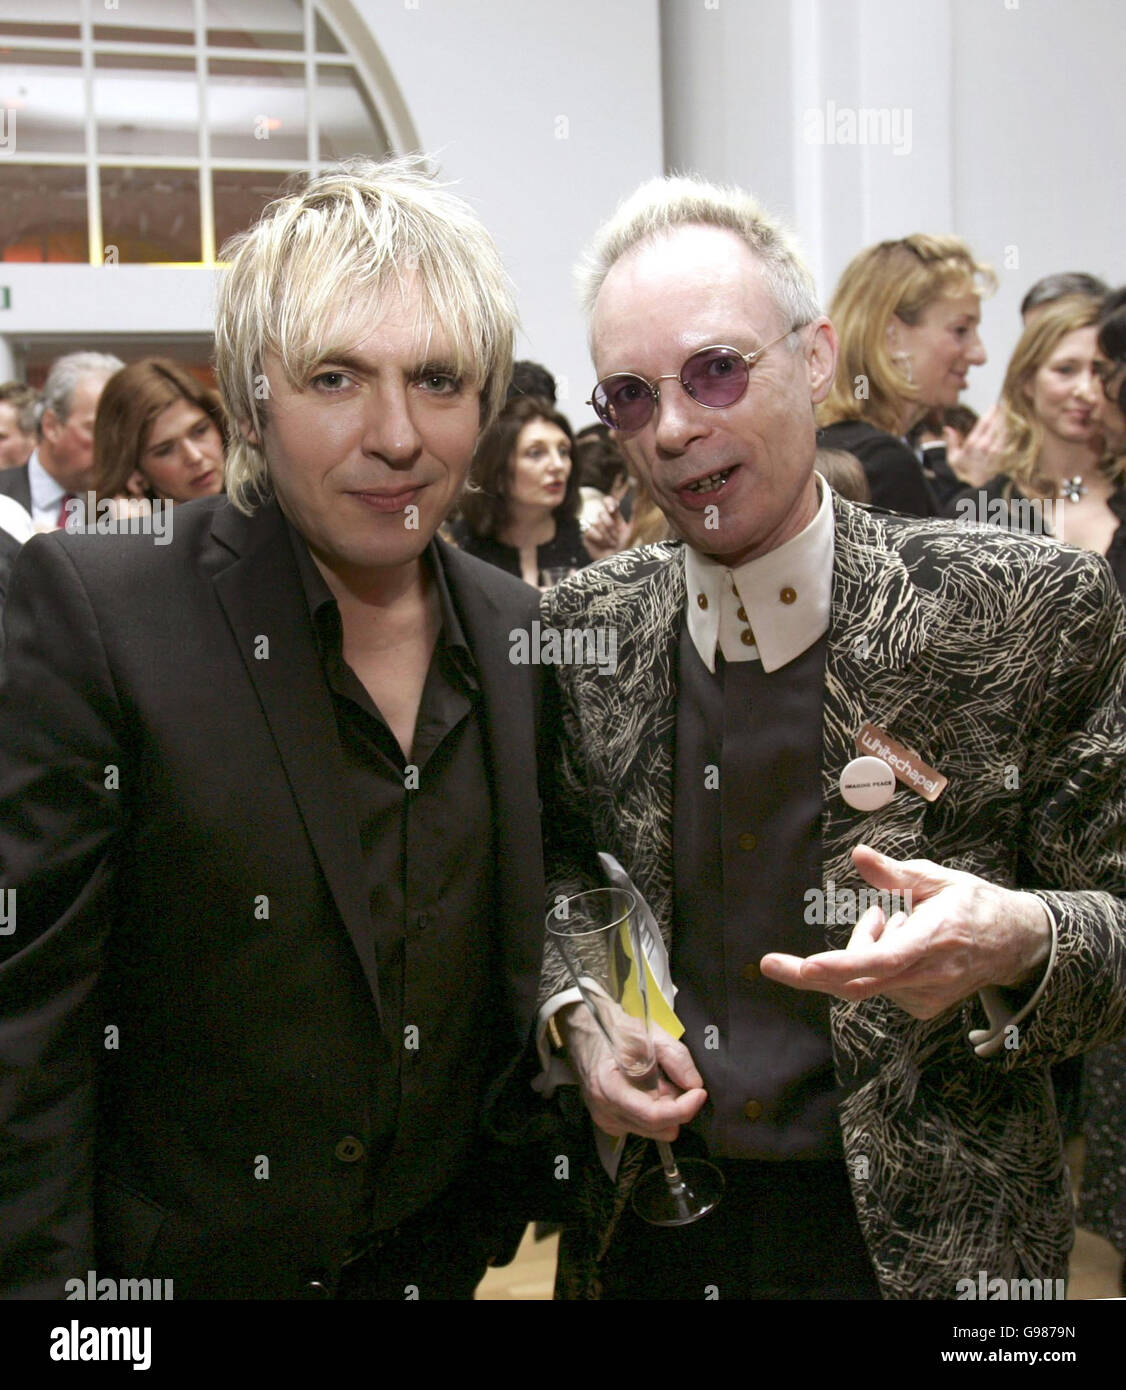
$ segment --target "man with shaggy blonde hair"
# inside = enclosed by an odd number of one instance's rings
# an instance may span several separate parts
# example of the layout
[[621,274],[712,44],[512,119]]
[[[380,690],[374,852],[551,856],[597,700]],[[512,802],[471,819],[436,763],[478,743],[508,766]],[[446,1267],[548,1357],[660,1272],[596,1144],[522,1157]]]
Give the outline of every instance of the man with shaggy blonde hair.
[[156,549],[141,535],[60,534],[32,540],[16,565],[8,609],[8,672],[0,693],[0,861],[8,907],[0,940],[0,1123],[9,1125],[0,1172],[0,1287],[8,1297],[57,1297],[89,1276],[164,1278],[176,1298],[469,1298],[487,1262],[512,1249],[526,1219],[512,1185],[484,1175],[480,1129],[486,1091],[524,1041],[534,1007],[543,885],[536,794],[538,668],[510,663],[507,633],[532,621],[536,595],[514,578],[442,545],[435,532],[462,489],[479,431],[504,398],[516,320],[496,247],[467,206],[433,181],[417,159],[332,169],[270,206],[259,223],[229,244],[216,331],[219,372],[233,429],[229,494],[177,507],[173,543]]

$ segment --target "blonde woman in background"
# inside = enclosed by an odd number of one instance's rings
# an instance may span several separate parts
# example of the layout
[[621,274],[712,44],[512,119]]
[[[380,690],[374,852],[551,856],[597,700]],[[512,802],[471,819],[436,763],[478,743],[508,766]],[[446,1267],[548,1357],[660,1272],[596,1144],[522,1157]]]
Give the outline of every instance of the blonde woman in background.
[[[905,436],[930,410],[955,405],[967,384],[969,368],[987,361],[978,332],[981,297],[997,287],[990,267],[978,263],[968,245],[956,237],[915,234],[864,249],[849,263],[840,279],[828,311],[840,339],[840,355],[831,392],[818,411],[819,446],[848,451],[861,460],[874,505],[918,516],[939,515],[942,502],[964,485],[959,476],[943,470],[930,480]],[[989,412],[949,463],[954,469],[975,469],[963,475],[967,482],[996,471],[990,460],[999,443],[996,412]]]
[[1008,446],[998,475],[982,486],[958,493],[949,509],[952,515],[971,520],[990,521],[1018,529],[1032,529],[1106,556],[1120,588],[1126,591],[1126,489],[1123,485],[1124,459],[1103,458],[1104,434],[1100,413],[1103,391],[1095,368],[1100,304],[1086,297],[1072,297],[1047,306],[1023,332],[1007,368],[1000,400]]

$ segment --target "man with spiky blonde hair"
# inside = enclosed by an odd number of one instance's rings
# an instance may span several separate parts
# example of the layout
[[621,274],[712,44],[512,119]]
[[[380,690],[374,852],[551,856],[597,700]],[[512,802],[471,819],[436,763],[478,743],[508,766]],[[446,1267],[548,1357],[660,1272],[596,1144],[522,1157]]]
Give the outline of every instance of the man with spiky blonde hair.
[[8,608],[8,667],[0,698],[0,895],[0,1122],[9,1125],[0,1172],[0,1289],[10,1297],[56,1297],[86,1275],[165,1279],[177,1298],[469,1298],[487,1260],[503,1255],[525,1223],[512,1187],[481,1176],[484,1094],[525,1038],[534,1005],[543,888],[536,794],[538,668],[510,663],[508,633],[532,621],[535,592],[501,572],[444,546],[435,533],[461,491],[479,431],[505,398],[515,324],[512,296],[495,247],[467,205],[437,184],[417,159],[332,169],[276,203],[228,247],[216,329],[218,369],[232,426],[227,496],[177,507],[172,545],[154,549],[144,536],[55,535],[31,541],[16,564]]

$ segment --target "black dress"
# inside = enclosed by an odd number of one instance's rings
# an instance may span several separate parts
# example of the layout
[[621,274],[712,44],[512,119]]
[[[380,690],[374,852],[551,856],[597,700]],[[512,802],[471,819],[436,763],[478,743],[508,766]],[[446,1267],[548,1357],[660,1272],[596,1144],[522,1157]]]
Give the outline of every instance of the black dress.
[[903,440],[863,420],[847,420],[834,423],[818,430],[817,447],[844,450],[853,454],[860,461],[868,481],[871,504],[912,516],[929,517],[939,515],[939,509],[918,457]]
[[[560,568],[572,570],[581,568],[591,563],[591,557],[583,544],[581,531],[577,518],[557,515],[555,536],[537,548],[537,571]],[[453,542],[464,552],[494,565],[519,578],[522,574],[518,549],[491,537],[482,537],[473,532],[462,518],[450,522],[448,529]]]
[[[1028,529],[1029,509],[1019,504],[1031,501],[1010,478],[1002,474],[996,476],[980,487],[962,487],[942,510],[942,515],[956,519],[970,516],[1004,525],[1006,529]],[[1120,590],[1126,597],[1126,483],[1120,483],[1107,500],[1107,505],[1118,520],[1118,524],[1105,555]]]

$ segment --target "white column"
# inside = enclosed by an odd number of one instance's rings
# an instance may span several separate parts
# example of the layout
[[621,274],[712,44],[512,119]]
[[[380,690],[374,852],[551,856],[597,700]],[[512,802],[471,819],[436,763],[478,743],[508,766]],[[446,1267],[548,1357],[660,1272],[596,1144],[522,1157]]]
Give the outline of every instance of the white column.
[[843,266],[864,244],[916,230],[952,230],[951,116],[952,44],[950,0],[665,0],[661,8],[667,168],[692,169],[714,180],[738,182],[794,227],[826,301]]

